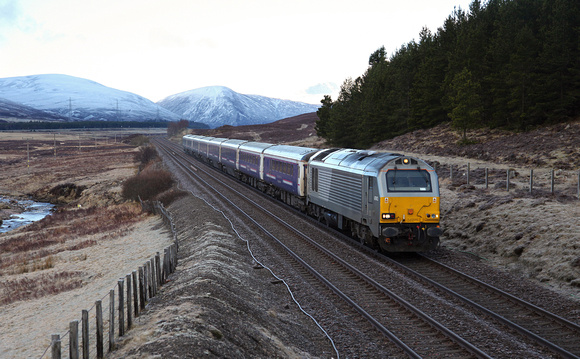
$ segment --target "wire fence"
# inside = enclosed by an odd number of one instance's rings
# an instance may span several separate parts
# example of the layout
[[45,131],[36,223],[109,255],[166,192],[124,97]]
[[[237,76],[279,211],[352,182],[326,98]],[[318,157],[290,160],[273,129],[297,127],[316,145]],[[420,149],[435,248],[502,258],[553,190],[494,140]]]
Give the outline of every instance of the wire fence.
[[117,285],[110,289],[108,294],[97,300],[91,308],[82,311],[80,320],[74,320],[70,322],[68,331],[62,334],[51,334],[51,345],[46,348],[40,359],[47,357],[48,351],[52,352],[50,358],[59,359],[65,357],[76,359],[104,358],[106,354],[115,350],[115,345],[118,339],[123,337],[133,326],[134,319],[138,317],[145,308],[150,299],[156,296],[162,286],[176,269],[178,247],[177,236],[173,219],[160,202],[147,203],[141,202],[143,208],[148,209],[161,216],[165,224],[170,227],[173,237],[173,243],[165,249],[162,257],[158,252],[141,266],[117,281]]
[[465,185],[469,185],[481,189],[488,189],[490,188],[508,191],[521,191],[539,195],[561,195],[573,197],[580,199],[580,170],[576,171],[550,168],[521,169],[509,168],[497,168],[479,167],[473,168],[470,162],[462,165],[440,165],[434,164],[436,171],[441,179],[449,179],[452,185],[456,186]]

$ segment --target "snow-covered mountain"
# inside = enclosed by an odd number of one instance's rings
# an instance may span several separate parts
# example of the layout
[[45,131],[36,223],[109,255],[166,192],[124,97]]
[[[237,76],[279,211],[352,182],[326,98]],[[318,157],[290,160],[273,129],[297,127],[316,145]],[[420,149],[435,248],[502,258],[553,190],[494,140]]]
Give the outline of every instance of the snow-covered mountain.
[[317,111],[319,106],[305,103],[278,99],[255,95],[248,95],[240,94],[226,87],[220,86],[211,86],[184,92],[170,96],[158,102],[159,105],[177,114],[182,118],[192,121],[204,123],[213,128],[225,125],[237,126],[270,123],[281,119]]
[[2,98],[0,98],[0,120],[5,119],[27,120],[31,119],[40,120],[56,120],[60,119],[60,116],[40,110],[15,102]]
[[82,120],[103,120],[136,121],[157,120],[176,121],[181,120],[179,116],[145,98],[135,94],[107,87],[96,82],[81,78],[58,74],[47,74],[5,78],[0,78],[0,97],[39,110],[51,113],[63,119]]

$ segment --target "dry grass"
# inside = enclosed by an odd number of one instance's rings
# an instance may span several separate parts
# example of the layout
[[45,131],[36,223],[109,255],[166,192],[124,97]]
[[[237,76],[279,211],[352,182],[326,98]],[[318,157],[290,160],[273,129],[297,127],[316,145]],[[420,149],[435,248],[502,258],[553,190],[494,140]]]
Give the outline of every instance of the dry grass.
[[71,290],[82,286],[82,279],[83,273],[79,272],[54,272],[50,273],[45,273],[32,277],[22,277],[17,279],[0,282],[0,305],[6,305],[18,301],[39,298],[44,296],[57,294],[62,292]]
[[[34,251],[39,249],[73,241],[80,237],[102,233],[114,232],[123,229],[139,220],[142,214],[140,206],[134,203],[126,203],[107,207],[83,209],[62,209],[43,219],[26,227],[26,231],[0,242],[0,250],[0,259],[7,255]],[[91,245],[85,243],[84,247]]]

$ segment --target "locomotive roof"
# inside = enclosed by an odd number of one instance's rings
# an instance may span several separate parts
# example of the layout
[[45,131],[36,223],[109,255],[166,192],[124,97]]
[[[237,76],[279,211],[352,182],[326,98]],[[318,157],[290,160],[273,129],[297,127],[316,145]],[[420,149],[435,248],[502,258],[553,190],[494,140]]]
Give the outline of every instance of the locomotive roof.
[[334,167],[341,167],[353,170],[367,172],[374,172],[378,173],[387,163],[402,156],[401,154],[385,153],[372,151],[349,149],[338,149],[334,151],[329,150],[325,152],[321,152],[320,156],[314,157],[313,162],[317,164],[322,164]]

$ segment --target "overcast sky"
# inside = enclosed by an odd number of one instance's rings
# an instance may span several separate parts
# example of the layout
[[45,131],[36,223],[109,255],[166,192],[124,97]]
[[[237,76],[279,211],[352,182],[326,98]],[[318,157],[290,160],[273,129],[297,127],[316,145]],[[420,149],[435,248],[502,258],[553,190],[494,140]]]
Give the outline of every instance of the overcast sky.
[[221,85],[240,93],[317,103],[324,97],[319,84],[332,83],[339,87],[347,77],[357,78],[366,70],[370,54],[384,45],[389,56],[403,44],[415,39],[424,25],[434,33],[457,6],[467,11],[470,1],[464,0],[216,0],[0,0],[0,78],[53,73],[70,75],[89,79],[110,87],[138,94],[156,102],[169,95],[206,86]]

